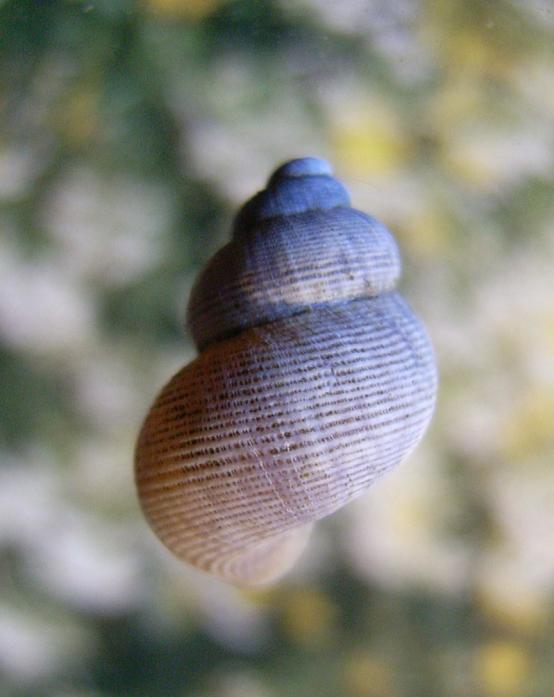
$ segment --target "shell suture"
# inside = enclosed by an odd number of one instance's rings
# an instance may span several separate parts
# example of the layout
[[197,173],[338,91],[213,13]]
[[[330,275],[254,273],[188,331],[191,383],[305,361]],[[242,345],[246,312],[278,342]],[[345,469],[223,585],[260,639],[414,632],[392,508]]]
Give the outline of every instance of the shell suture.
[[136,479],[142,507],[157,536],[179,557],[236,584],[255,585],[272,582],[288,569],[302,551],[313,523],[341,507],[406,457],[421,438],[433,413],[437,381],[433,352],[425,330],[401,296],[394,290],[401,271],[399,251],[390,232],[374,218],[352,208],[346,188],[333,177],[328,163],[317,158],[303,158],[286,163],[271,176],[266,189],[255,195],[237,214],[231,241],[214,256],[192,289],[186,320],[201,354],[172,378],[156,399],[141,430],[136,451]]

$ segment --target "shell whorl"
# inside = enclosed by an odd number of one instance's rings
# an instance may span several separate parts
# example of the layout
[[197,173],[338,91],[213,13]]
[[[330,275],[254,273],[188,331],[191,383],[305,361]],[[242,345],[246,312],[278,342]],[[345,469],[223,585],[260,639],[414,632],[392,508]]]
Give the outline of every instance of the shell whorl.
[[236,217],[232,241],[216,254],[192,290],[187,319],[201,355],[171,379],[152,406],[138,439],[136,455],[136,479],[143,509],[155,532],[179,557],[235,583],[252,585],[270,582],[287,570],[302,550],[314,521],[332,513],[368,487],[378,477],[405,458],[422,436],[433,411],[437,380],[433,352],[424,329],[395,288],[400,272],[399,254],[393,237],[380,222],[350,207],[348,194],[322,159],[306,158],[285,163],[270,178],[266,188],[245,204]]
[[318,158],[305,158],[284,164],[270,178],[266,189],[258,193],[243,206],[235,220],[232,240],[215,255],[193,287],[186,320],[199,349],[248,328],[296,314],[317,304],[342,302],[376,295],[393,289],[400,275],[400,258],[394,238],[383,225],[373,218],[350,207],[350,198],[344,186],[332,177],[329,165]]

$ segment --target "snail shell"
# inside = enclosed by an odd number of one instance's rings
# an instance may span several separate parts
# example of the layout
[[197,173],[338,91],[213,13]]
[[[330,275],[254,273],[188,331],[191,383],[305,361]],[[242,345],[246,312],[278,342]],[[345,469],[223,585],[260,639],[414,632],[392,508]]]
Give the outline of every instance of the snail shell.
[[305,158],[286,163],[272,175],[266,188],[245,204],[236,217],[232,240],[215,255],[192,289],[187,319],[200,355],[172,378],[157,397],[143,425],[136,448],[136,480],[142,508],[156,535],[180,558],[236,584],[253,586],[272,582],[290,568],[306,544],[313,522],[338,510],[407,456],[421,438],[433,412],[437,382],[434,356],[424,328],[395,288],[400,273],[400,258],[394,238],[380,222],[350,207],[349,195],[323,159]]

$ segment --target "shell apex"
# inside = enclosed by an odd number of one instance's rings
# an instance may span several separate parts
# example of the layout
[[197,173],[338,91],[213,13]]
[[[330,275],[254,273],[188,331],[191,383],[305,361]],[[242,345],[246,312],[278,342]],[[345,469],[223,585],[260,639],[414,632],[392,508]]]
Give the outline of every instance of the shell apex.
[[238,236],[260,222],[273,218],[304,213],[314,210],[326,210],[337,207],[351,207],[350,196],[345,186],[333,176],[333,169],[325,159],[314,157],[305,157],[291,160],[278,167],[269,178],[265,189],[259,192],[246,202],[236,216],[233,235]]

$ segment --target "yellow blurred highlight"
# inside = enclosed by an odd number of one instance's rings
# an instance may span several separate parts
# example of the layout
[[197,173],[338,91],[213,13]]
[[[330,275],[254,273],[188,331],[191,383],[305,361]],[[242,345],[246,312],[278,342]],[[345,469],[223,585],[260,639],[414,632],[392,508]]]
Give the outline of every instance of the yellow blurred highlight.
[[359,651],[345,658],[342,673],[344,689],[341,693],[353,697],[393,697],[394,693],[392,686],[392,680],[390,670],[382,660],[368,653]]
[[510,42],[494,41],[495,25],[489,22],[473,23],[469,26],[462,26],[463,17],[459,16],[461,4],[455,1],[434,0],[426,5],[427,11],[420,21],[421,41],[435,52],[437,63],[441,65],[446,74],[459,76],[465,76],[474,81],[481,79],[508,79],[517,61],[517,55],[510,51]]
[[509,77],[513,64],[507,53],[499,51],[498,46],[487,40],[485,35],[472,31],[466,30],[461,32],[457,31],[451,33],[446,43],[444,56],[448,67],[455,73],[466,72],[476,75],[481,74],[488,77]]
[[532,666],[528,651],[523,647],[512,642],[500,640],[496,640],[482,647],[477,654],[475,667],[477,682],[487,697],[519,697],[522,693],[525,684],[530,675]]
[[482,150],[480,140],[473,137],[460,136],[446,142],[442,152],[442,157],[445,167],[456,177],[477,188],[486,188],[495,184],[498,174],[498,170],[495,164],[490,161],[488,152]]
[[510,586],[505,593],[500,593],[491,588],[481,588],[476,595],[476,603],[485,618],[499,627],[522,635],[533,636],[541,633],[546,627],[549,610],[548,599],[541,594],[521,587],[517,588]]
[[75,146],[80,146],[88,143],[97,131],[99,126],[98,107],[98,95],[95,90],[90,89],[79,91],[72,95],[67,103],[63,105],[63,112],[60,113],[59,118],[62,125],[62,129],[70,145]]
[[332,127],[331,138],[337,168],[352,176],[386,176],[401,166],[410,154],[412,147],[401,127],[387,110],[372,105],[368,105],[366,109],[343,113],[337,123]]
[[281,596],[278,586],[267,586],[269,587],[251,588],[246,587],[239,589],[240,594],[251,604],[261,608],[269,607],[273,607],[277,605]]
[[554,316],[549,314],[544,323],[544,331],[546,342],[552,354],[554,355]]
[[436,258],[444,254],[447,249],[452,246],[452,239],[450,233],[451,225],[449,217],[441,211],[439,207],[430,205],[414,212],[406,218],[399,233],[402,238],[402,246],[407,245],[413,253],[426,258]]
[[552,426],[554,422],[554,394],[552,390],[539,388],[515,408],[509,421],[505,426],[502,440],[504,457],[514,460],[536,455],[545,456],[549,453],[554,455],[554,430]]
[[439,134],[448,140],[452,137],[452,131],[459,124],[468,119],[475,118],[478,109],[483,107],[482,101],[483,97],[482,93],[475,82],[467,79],[453,79],[444,86],[444,88],[431,96],[426,106],[426,117],[434,134]]
[[153,14],[165,18],[184,19],[192,21],[199,21],[209,16],[219,8],[227,0],[146,0],[145,5],[146,9]]
[[509,132],[500,126],[495,127],[483,120],[481,123],[474,123],[453,131],[450,138],[444,137],[440,154],[444,165],[454,176],[479,189],[490,190],[508,185],[513,179],[519,168],[542,166],[535,156],[527,163],[524,144],[518,138],[517,132]]
[[420,549],[428,542],[430,531],[436,530],[440,525],[441,518],[444,514],[443,501],[437,490],[425,489],[412,483],[413,485],[395,489],[395,505],[387,507],[383,520],[391,534],[397,539],[401,539],[405,545],[413,545],[415,549]]
[[305,588],[292,591],[284,596],[283,601],[282,625],[284,630],[293,641],[307,648],[314,648],[329,643],[332,639],[332,635],[337,615],[337,608],[326,594],[318,590]]

